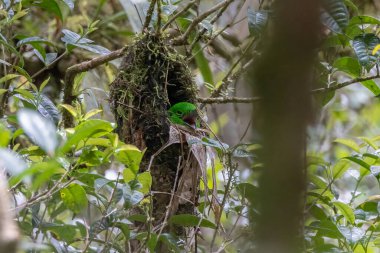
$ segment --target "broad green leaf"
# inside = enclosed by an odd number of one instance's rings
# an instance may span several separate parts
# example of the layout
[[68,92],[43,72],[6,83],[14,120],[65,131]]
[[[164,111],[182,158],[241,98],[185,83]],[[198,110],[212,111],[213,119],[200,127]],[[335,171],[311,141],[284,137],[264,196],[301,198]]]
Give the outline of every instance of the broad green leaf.
[[5,89],[0,89],[0,96],[7,92],[9,90]]
[[6,75],[1,78],[0,79],[0,84],[8,81],[21,76],[22,75],[16,74],[8,74]]
[[77,118],[79,113],[73,106],[66,104],[61,104],[63,105],[59,105],[66,110],[75,118]]
[[85,190],[84,191],[83,187],[78,184],[73,183],[71,184],[65,188],[60,191],[60,195],[63,202],[66,206],[68,208],[73,212],[77,214],[86,209],[88,205],[88,202]]
[[140,163],[143,156],[143,152],[138,149],[138,148],[132,145],[124,144],[126,145],[123,145],[115,151],[115,158],[120,162],[127,166],[136,176],[139,169],[139,167]]
[[251,35],[255,36],[259,36],[262,32],[266,26],[268,22],[268,13],[267,11],[259,10],[261,11],[256,11],[249,7],[248,6],[247,13],[248,24],[249,30]]
[[204,82],[207,83],[213,84],[214,83],[213,78],[213,74],[209,65],[209,62],[207,58],[205,57],[200,44],[198,43],[195,44],[195,45],[192,53],[195,54],[194,58],[197,66],[202,76]]
[[350,139],[344,139],[340,138],[335,140],[334,141],[334,142],[342,144],[350,148],[358,153],[360,153],[360,146],[354,141]]
[[337,59],[336,59],[334,63],[333,62],[333,67],[339,69],[337,70],[342,71],[351,75],[355,77],[359,77],[361,74],[361,66],[358,60],[354,58],[350,57],[341,57]]
[[380,20],[376,18],[371,16],[359,15],[360,16],[355,16],[352,18],[351,19],[349,23],[349,26],[354,25],[373,24],[371,25],[380,25]]
[[56,0],[41,0],[39,1],[33,2],[33,4],[38,6],[45,10],[49,13],[52,13],[62,20],[63,19],[61,10],[58,4],[57,4]]
[[338,209],[347,220],[349,222],[352,224],[355,224],[355,216],[353,210],[352,211],[351,207],[344,203],[339,201],[335,201],[331,203]]
[[312,227],[317,229],[317,236],[322,237],[327,237],[331,238],[338,239],[342,238],[343,236],[337,226],[332,221],[328,220],[323,220],[321,221],[313,222],[311,225]]
[[60,121],[61,117],[57,108],[54,104],[48,97],[43,94],[38,94],[38,96],[35,92],[34,95],[36,96],[37,108],[38,112],[43,116],[51,121],[55,123],[55,125],[58,125],[59,121]]
[[374,141],[368,138],[364,137],[359,137],[362,141],[363,139],[363,141],[374,149],[376,150],[379,149],[378,147],[374,142]]
[[85,121],[79,125],[74,128],[74,133],[69,136],[65,144],[61,147],[60,151],[64,153],[68,152],[72,147],[77,145],[81,140],[85,140],[89,138],[90,137],[99,137],[108,133],[112,131],[114,127],[114,125],[110,122],[98,119],[92,119]]
[[91,110],[84,115],[83,119],[86,120],[99,113],[103,111],[104,110],[98,109],[93,109]]
[[356,54],[361,65],[366,68],[367,72],[368,71],[373,67],[377,60],[378,52],[377,55],[372,55],[372,52],[376,45],[380,44],[380,39],[374,34],[370,33],[366,33],[355,37],[352,42],[352,46]]
[[187,227],[196,227],[194,226],[205,227],[215,229],[216,227],[216,225],[212,222],[206,219],[201,219],[203,218],[194,215],[188,214],[178,214],[180,215],[176,215],[172,216],[169,220],[169,224],[170,223]]
[[0,123],[0,148],[2,148],[7,147],[12,137],[12,135],[10,131],[4,125]]
[[69,243],[73,241],[76,235],[77,229],[78,228],[74,225],[64,224],[48,223],[44,222],[45,223],[41,223],[41,230],[46,232],[47,231],[48,231],[55,235],[53,236],[59,240],[66,241],[64,242]]
[[367,170],[370,171],[370,167],[372,167],[367,163],[360,159],[356,157],[352,157],[353,156],[349,157],[345,157],[342,159],[346,159],[351,161],[361,166]]
[[336,33],[343,33],[343,31],[348,24],[349,14],[347,9],[343,1],[341,0],[322,0],[323,10],[321,15],[321,19],[324,25],[328,27],[331,30]]
[[17,114],[18,121],[20,125],[31,140],[41,147],[46,153],[50,155],[54,155],[56,149],[59,143],[56,132],[57,130],[54,124],[36,112],[28,109],[21,109]]
[[4,169],[5,168],[9,174],[14,175],[18,175],[22,173],[27,167],[26,163],[23,159],[22,160],[18,154],[8,149],[6,149],[0,148],[0,169]]
[[76,33],[66,29],[63,29],[62,32],[65,36],[60,39],[67,44],[76,46],[95,53],[104,55],[110,53],[110,50],[107,49],[101,46],[92,43],[94,43],[95,42],[82,36]]
[[350,165],[349,161],[342,159],[341,159],[334,165],[332,169],[333,177],[334,179],[338,179],[347,171],[350,166]]
[[362,85],[372,92],[375,96],[379,96],[380,94],[380,89],[379,87],[374,80],[369,80],[361,82]]
[[150,190],[152,183],[152,177],[150,173],[151,172],[142,172],[144,173],[139,173],[137,176],[137,180],[141,183],[142,187],[140,190],[143,194],[147,194]]

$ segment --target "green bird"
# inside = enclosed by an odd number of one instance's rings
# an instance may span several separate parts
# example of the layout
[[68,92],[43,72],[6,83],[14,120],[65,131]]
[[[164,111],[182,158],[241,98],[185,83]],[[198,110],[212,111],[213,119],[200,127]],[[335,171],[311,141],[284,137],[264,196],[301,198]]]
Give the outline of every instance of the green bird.
[[193,104],[188,102],[179,102],[170,107],[168,111],[169,113],[169,118],[172,123],[182,125],[186,125],[195,128],[199,127],[199,123],[198,118],[197,109],[196,105]]

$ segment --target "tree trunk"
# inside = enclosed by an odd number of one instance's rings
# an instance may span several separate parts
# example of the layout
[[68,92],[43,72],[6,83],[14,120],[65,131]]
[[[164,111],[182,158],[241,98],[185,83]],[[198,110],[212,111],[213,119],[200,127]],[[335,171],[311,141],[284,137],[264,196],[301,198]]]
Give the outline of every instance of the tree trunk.
[[288,253],[303,252],[303,241],[304,203],[306,188],[306,163],[305,159],[306,143],[306,127],[312,116],[310,92],[313,80],[313,62],[315,58],[318,44],[319,20],[319,1],[311,0],[279,0],[274,2],[274,20],[271,29],[263,40],[266,44],[262,55],[254,66],[254,86],[262,98],[259,111],[260,123],[258,127],[262,140],[263,147],[261,157],[264,167],[259,183],[259,215],[256,227],[254,231],[257,241],[256,252],[265,253]]

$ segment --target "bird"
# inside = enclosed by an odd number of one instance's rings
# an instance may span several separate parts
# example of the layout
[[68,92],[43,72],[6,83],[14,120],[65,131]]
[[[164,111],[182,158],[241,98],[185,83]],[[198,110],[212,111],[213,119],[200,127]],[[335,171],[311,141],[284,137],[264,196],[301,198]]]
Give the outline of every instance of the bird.
[[197,106],[191,103],[187,102],[179,102],[170,107],[168,111],[169,115],[169,120],[174,124],[188,126],[195,129],[195,128],[199,127],[199,123],[197,110]]

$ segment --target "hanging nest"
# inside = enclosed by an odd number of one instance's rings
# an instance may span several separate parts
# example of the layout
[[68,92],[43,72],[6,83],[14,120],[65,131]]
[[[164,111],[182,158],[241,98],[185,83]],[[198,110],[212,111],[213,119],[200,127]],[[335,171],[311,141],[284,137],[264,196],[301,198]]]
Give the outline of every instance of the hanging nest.
[[[110,99],[117,125],[117,131],[120,137],[124,142],[136,145],[140,149],[146,149],[140,168],[141,172],[149,169],[153,179],[152,185],[153,199],[153,225],[159,227],[168,216],[181,213],[194,214],[198,200],[198,188],[201,174],[206,162],[206,153],[201,145],[189,145],[187,141],[198,137],[196,131],[171,124],[169,120],[168,109],[173,105],[179,102],[188,102],[196,105],[196,94],[197,90],[190,71],[183,57],[176,52],[172,47],[168,46],[161,37],[149,33],[141,36],[129,47],[123,60],[117,77],[110,87]],[[170,231],[178,235],[190,237],[182,228],[169,228],[165,226],[164,231]],[[173,191],[177,197],[171,198]],[[162,194],[156,192],[167,193]]]

